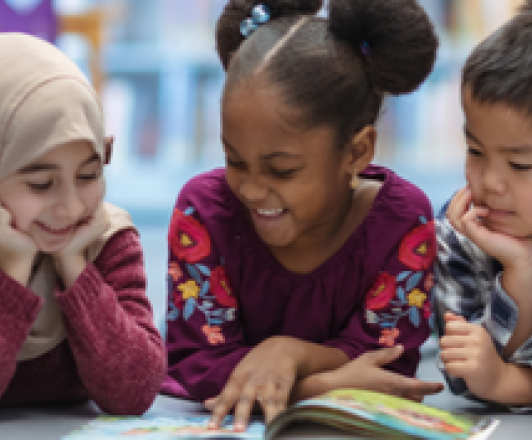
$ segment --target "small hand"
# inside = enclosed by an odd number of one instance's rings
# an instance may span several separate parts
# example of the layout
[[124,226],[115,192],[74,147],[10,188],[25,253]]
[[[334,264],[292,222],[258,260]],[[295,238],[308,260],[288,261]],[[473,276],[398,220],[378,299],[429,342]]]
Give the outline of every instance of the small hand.
[[334,388],[355,388],[369,390],[388,394],[421,402],[426,395],[440,393],[444,388],[443,384],[434,382],[427,382],[414,378],[406,377],[398,373],[392,372],[383,368],[386,365],[391,363],[400,357],[403,352],[403,347],[399,345],[391,348],[384,348],[371,352],[367,352],[336,370],[324,373],[328,378],[329,383],[332,383]]
[[209,427],[218,428],[225,417],[234,406],[235,422],[234,427],[236,431],[243,431],[247,425],[252,410],[256,402],[262,407],[267,423],[286,408],[291,391],[297,377],[298,361],[295,354],[298,350],[296,339],[281,337],[272,337],[255,347],[235,368],[221,394],[204,402],[205,406],[213,412]]
[[460,190],[452,200],[447,210],[447,217],[449,221],[456,230],[468,238],[487,254],[497,259],[505,268],[510,267],[526,267],[529,272],[532,265],[532,240],[529,238],[518,238],[488,229],[485,225],[483,219],[490,212],[487,208],[479,206],[473,206],[472,201],[472,195],[469,188],[465,187]]
[[30,236],[19,230],[15,226],[10,212],[0,205],[0,268],[8,274],[24,285],[27,283],[33,262],[38,250],[37,245]]
[[472,393],[481,398],[490,399],[491,394],[496,390],[497,385],[503,377],[505,363],[498,354],[489,333],[482,326],[468,322],[462,317],[446,311],[445,318],[445,334],[440,340],[441,351],[440,356],[447,372],[452,375],[463,379]]

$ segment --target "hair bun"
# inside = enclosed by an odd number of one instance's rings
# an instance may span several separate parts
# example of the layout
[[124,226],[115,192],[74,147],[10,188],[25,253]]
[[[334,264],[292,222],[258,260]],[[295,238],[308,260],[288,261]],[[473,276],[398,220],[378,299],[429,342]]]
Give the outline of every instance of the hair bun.
[[431,71],[435,61],[438,42],[433,26],[424,9],[414,0],[329,0],[329,27],[335,36],[348,42],[357,50],[361,50],[362,45],[367,45],[366,53],[369,74],[372,81],[379,90],[395,94],[402,94],[411,92],[423,82]]
[[256,0],[252,3],[266,5],[270,10],[272,14],[272,18],[277,18],[282,16],[295,15],[302,15],[315,14],[323,7],[323,0],[272,0],[258,1]]
[[224,68],[227,69],[232,54],[237,51],[240,46],[245,39],[240,32],[240,25],[245,19],[249,18],[254,7],[261,4],[267,6],[270,12],[271,20],[285,16],[316,14],[323,7],[323,0],[231,0],[225,7],[217,23],[216,32],[217,50]]

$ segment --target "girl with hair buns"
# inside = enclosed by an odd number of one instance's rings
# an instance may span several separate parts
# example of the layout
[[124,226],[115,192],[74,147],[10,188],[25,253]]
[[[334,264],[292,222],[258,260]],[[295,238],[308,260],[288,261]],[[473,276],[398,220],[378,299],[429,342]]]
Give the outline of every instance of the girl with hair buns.
[[2,33],[0,39],[0,223],[0,406],[8,406],[93,399],[104,411],[115,414],[140,414],[149,408],[157,393],[166,370],[164,344],[153,323],[151,307],[145,293],[146,284],[142,251],[136,229],[126,212],[103,201],[105,186],[102,166],[109,161],[111,145],[104,141],[103,115],[97,96],[79,69],[55,47],[37,38],[17,33]]
[[431,207],[424,193],[386,168],[372,165],[377,135],[375,126],[385,94],[401,95],[415,90],[432,70],[438,42],[428,16],[414,0],[330,0],[328,19],[314,15],[323,7],[319,0],[230,0],[217,24],[217,48],[227,76],[222,98],[221,121],[226,167],[199,175],[186,184],[178,198],[169,229],[169,289],[167,327],[168,375],[162,386],[165,393],[202,400],[212,412],[211,427],[216,427],[234,407],[236,430],[244,429],[255,403],[261,407],[268,422],[289,403],[342,386],[369,389],[421,400],[424,395],[441,391],[442,384],[422,382],[414,377],[420,357],[419,348],[429,335],[430,293],[435,244]]

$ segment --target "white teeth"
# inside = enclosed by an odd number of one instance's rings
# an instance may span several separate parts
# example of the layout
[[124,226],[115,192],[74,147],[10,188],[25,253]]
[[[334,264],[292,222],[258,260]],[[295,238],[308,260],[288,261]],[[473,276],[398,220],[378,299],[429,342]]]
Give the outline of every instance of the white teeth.
[[283,211],[283,209],[277,209],[269,210],[257,209],[257,211],[260,215],[269,216],[275,216],[281,214]]

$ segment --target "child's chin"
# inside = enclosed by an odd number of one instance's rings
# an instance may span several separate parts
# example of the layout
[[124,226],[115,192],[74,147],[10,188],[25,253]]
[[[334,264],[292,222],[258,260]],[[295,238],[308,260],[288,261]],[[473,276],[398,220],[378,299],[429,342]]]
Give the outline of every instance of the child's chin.
[[65,240],[58,243],[54,243],[38,242],[39,251],[46,254],[56,254],[62,251],[66,246],[69,242],[71,240]]

